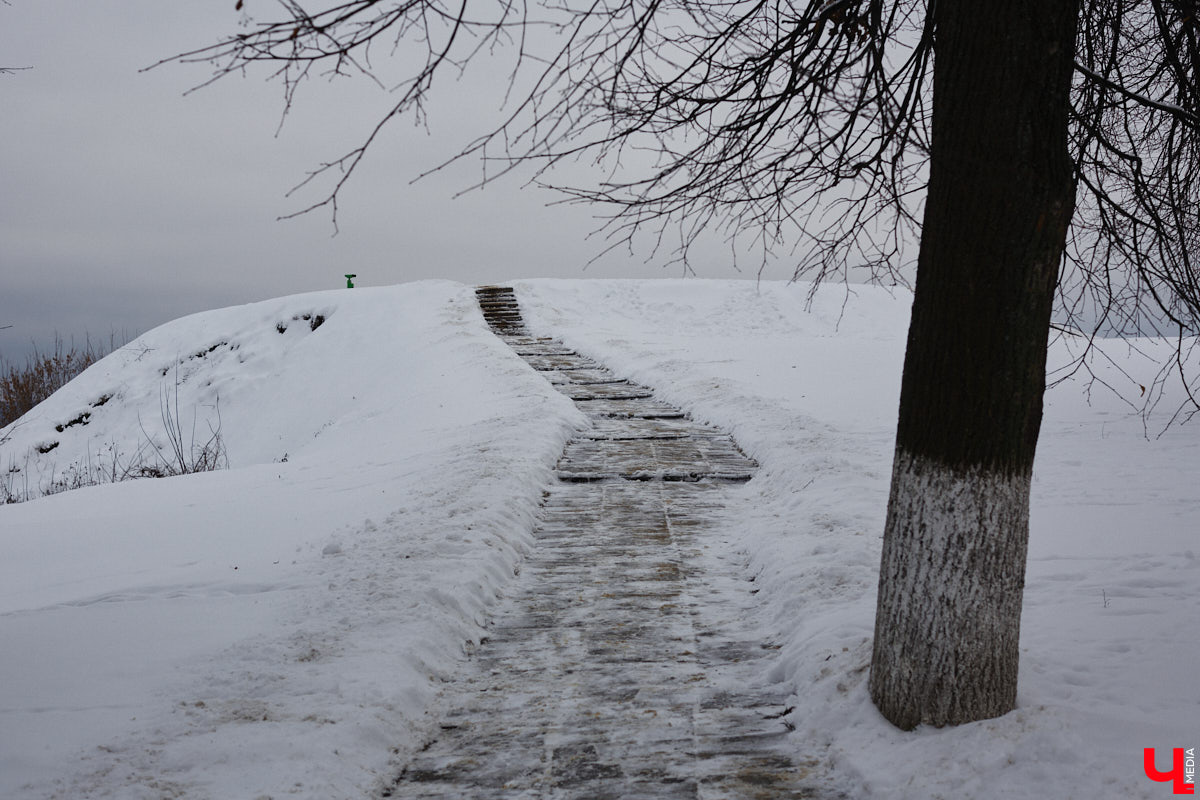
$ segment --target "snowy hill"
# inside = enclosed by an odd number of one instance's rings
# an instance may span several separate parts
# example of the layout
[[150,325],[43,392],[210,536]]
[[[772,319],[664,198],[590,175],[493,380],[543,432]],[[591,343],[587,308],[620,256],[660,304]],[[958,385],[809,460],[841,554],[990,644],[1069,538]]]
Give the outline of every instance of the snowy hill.
[[[199,314],[157,328],[97,364],[0,435],[0,463],[12,484],[33,496],[73,475],[98,475],[138,460],[171,459],[171,420],[189,446],[219,430],[230,469],[171,478],[99,485],[0,508],[0,797],[364,797],[437,724],[424,709],[483,635],[495,599],[515,589],[543,488],[566,441],[586,420],[486,329],[470,288],[447,282],[303,295]],[[714,547],[752,581],[782,648],[769,680],[787,681],[795,693],[798,748],[817,752],[852,797],[1158,797],[1170,790],[1143,777],[1142,747],[1195,747],[1200,702],[1190,685],[1200,649],[1192,632],[1200,615],[1200,566],[1195,558],[1200,432],[1191,424],[1148,439],[1141,419],[1117,398],[1070,379],[1051,391],[1037,462],[1018,712],[954,730],[898,733],[879,718],[866,698],[865,673],[909,301],[878,289],[827,287],[806,310],[807,286],[741,281],[528,281],[515,284],[527,323],[649,386],[699,419],[722,425],[763,466],[730,513],[738,521]],[[1110,384],[1134,395],[1152,380],[1163,342],[1104,342],[1093,365]],[[1071,359],[1063,343],[1054,344],[1052,363]]]

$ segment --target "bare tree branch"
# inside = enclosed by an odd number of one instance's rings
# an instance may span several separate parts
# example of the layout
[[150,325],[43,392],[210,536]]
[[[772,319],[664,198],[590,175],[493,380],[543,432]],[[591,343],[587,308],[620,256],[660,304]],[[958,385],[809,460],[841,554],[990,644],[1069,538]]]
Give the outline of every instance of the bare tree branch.
[[[791,258],[795,277],[864,276],[877,281],[906,284],[919,232],[928,168],[932,63],[936,36],[928,0],[564,0],[477,2],[466,0],[346,0],[325,5],[279,0],[280,15],[264,22],[243,16],[243,31],[161,62],[208,62],[214,72],[201,86],[262,66],[283,86],[283,122],[307,79],[361,76],[389,90],[388,102],[358,147],[313,169],[293,192],[331,178],[326,194],[284,218],[328,207],[336,228],[339,194],[387,125],[403,116],[424,123],[428,95],[444,77],[459,77],[471,62],[509,58],[504,118],[464,146],[451,160],[479,158],[482,184],[522,168],[530,182],[560,190],[565,202],[587,202],[603,209],[605,248],[634,247],[634,237],[687,270],[692,250],[705,234],[723,236],[732,251]],[[1089,0],[1081,7],[1070,135],[1079,193],[1060,280],[1059,319],[1075,328],[1189,335],[1200,330],[1200,281],[1194,255],[1200,229],[1200,99],[1197,82],[1200,48],[1194,0]],[[578,162],[595,166],[603,177],[585,185],[564,181],[557,167]]]

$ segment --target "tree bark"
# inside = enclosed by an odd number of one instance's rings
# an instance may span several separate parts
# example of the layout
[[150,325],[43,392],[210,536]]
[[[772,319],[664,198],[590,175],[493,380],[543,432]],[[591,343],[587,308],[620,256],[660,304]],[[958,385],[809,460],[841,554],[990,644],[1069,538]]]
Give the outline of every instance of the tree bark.
[[1076,192],[1067,143],[1068,117],[1079,0],[938,0],[930,5],[936,24],[931,164],[913,309],[904,368],[893,474],[884,538],[870,684],[871,697],[884,716],[901,728],[962,723],[1004,714],[1015,706],[1019,629],[1027,546],[1030,478],[1041,418],[1051,305]]

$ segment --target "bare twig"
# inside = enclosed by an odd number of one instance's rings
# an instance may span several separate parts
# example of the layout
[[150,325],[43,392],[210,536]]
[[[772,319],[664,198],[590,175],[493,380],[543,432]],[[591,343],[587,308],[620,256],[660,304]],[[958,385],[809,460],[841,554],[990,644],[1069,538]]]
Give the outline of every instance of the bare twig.
[[[470,62],[508,53],[504,117],[468,141],[451,160],[479,158],[482,184],[521,169],[531,184],[556,188],[567,201],[601,206],[603,249],[634,249],[635,239],[655,257],[689,270],[694,249],[715,237],[764,265],[772,255],[790,259],[795,279],[861,276],[879,283],[907,285],[921,223],[928,164],[934,30],[929,0],[584,0],[579,3],[511,1],[476,8],[461,0],[334,0],[312,11],[297,0],[280,0],[281,14],[262,22],[246,17],[243,31],[160,62],[201,62],[213,68],[205,85],[261,67],[283,86],[283,119],[310,78],[362,77],[388,89],[387,99],[359,145],[313,169],[293,192],[329,185],[325,193],[284,218],[328,208],[336,230],[339,195],[386,127],[403,116],[423,125],[430,91],[448,77],[459,78]],[[1200,332],[1200,275],[1193,255],[1200,236],[1200,34],[1194,2],[1182,0],[1086,0],[1079,23],[1069,139],[1079,190],[1060,281],[1058,322],[1082,332]],[[599,179],[568,184],[554,167],[577,162],[595,165]],[[393,57],[389,62],[372,58],[381,46]]]

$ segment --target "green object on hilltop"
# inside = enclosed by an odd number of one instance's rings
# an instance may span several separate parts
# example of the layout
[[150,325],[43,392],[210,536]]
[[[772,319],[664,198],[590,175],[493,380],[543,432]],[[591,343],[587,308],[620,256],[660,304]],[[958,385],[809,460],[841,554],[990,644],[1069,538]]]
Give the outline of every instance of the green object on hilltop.
[[347,288],[354,288],[354,283],[353,285],[352,279],[356,277],[356,274],[345,274],[347,281]]

